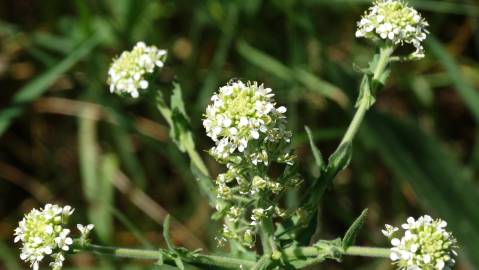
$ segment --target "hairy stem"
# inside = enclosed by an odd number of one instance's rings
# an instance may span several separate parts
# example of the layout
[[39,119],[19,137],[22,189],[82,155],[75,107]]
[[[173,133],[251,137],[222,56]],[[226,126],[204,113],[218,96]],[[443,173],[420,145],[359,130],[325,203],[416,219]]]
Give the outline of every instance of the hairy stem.
[[[114,247],[109,247],[91,244],[88,244],[81,247],[81,249],[92,252],[96,254],[113,256],[116,257],[137,259],[144,260],[158,260],[162,251],[156,250],[137,249]],[[180,258],[184,261],[191,264],[208,266],[221,267],[236,269],[242,265],[244,268],[250,268],[256,263],[252,261],[223,256],[207,255],[200,254],[196,254],[193,256]],[[165,258],[165,261],[172,262],[170,258]]]
[[[371,104],[368,97],[374,93],[370,93],[371,89],[367,88],[367,89],[362,85],[363,89],[361,89],[363,95],[359,97],[357,110],[345,134],[344,135],[340,144],[341,145],[347,142],[352,142],[364,118],[366,111],[370,108]],[[389,46],[385,46],[387,47],[381,48],[378,62],[374,70],[373,77],[373,81],[378,81],[384,73],[386,68],[390,61],[391,56],[394,48]]]
[[[89,251],[101,255],[105,255],[123,258],[127,258],[143,260],[158,260],[164,251],[158,250],[137,249],[116,247],[110,247],[91,244],[83,244],[76,247],[79,250]],[[180,257],[183,261],[192,265],[197,265],[215,267],[219,267],[235,269],[250,269],[258,265],[257,261],[236,258],[225,256],[221,256],[198,254]],[[310,260],[303,266],[315,264],[325,259],[323,249],[312,246],[310,247],[300,247],[292,249],[286,249],[281,251],[282,257],[289,261],[300,260],[304,260],[308,258],[316,258],[319,260]],[[390,250],[386,248],[380,248],[356,246],[352,246],[345,250],[341,249],[337,250],[340,255],[347,256],[357,256],[383,258],[389,258]],[[164,257],[165,261],[173,264],[172,258]],[[263,260],[270,259],[270,254],[265,254],[262,258]]]
[[[384,258],[389,258],[390,250],[386,248],[367,247],[359,246],[352,246],[347,249],[339,251],[342,255],[353,256],[371,257]],[[292,249],[288,249],[283,252],[283,256],[284,254],[287,258],[310,257],[315,257],[320,254],[320,250],[316,247],[312,246],[313,247],[303,247]]]
[[384,248],[366,247],[356,246],[352,246],[350,247],[344,251],[344,255],[355,256],[371,257],[384,258],[389,258],[390,254],[390,249]]

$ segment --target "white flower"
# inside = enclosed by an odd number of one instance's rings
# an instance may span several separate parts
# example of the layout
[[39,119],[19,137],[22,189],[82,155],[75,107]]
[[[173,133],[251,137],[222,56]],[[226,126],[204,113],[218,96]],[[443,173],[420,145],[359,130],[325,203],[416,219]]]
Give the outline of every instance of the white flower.
[[[283,214],[273,210],[275,198],[287,186],[291,186],[290,180],[294,177],[269,177],[267,173],[271,163],[283,163],[287,165],[285,171],[288,167],[294,165],[295,155],[291,154],[289,145],[292,133],[286,128],[286,107],[282,106],[277,107],[273,97],[272,90],[256,82],[230,81],[227,85],[223,86],[212,96],[210,105],[206,109],[203,122],[207,135],[214,141],[215,146],[210,149],[209,153],[219,162],[226,165],[227,171],[217,176],[216,181],[216,191],[221,203],[217,203],[217,214],[224,218],[223,237],[233,239],[246,246],[253,247],[257,230],[256,226],[264,216],[283,217]],[[259,208],[254,202],[258,199],[265,201]]]
[[[290,132],[286,130],[284,113],[286,112],[286,108],[282,106],[277,108],[273,97],[272,90],[261,85],[255,82],[246,84],[240,81],[236,81],[220,87],[219,91],[212,96],[211,103],[207,108],[203,124],[206,130],[207,135],[215,142],[216,146],[211,149],[210,153],[217,159],[224,160],[228,158],[236,152],[243,153],[253,141],[279,142],[280,140],[289,141],[291,136]],[[260,161],[254,158],[255,162]]]
[[108,72],[108,83],[110,86],[110,92],[113,93],[130,95],[131,97],[136,98],[139,96],[139,90],[143,90],[148,88],[149,84],[145,76],[150,73],[153,73],[156,67],[161,68],[163,67],[167,52],[159,49],[155,46],[146,46],[144,42],[138,42],[131,51],[125,51],[116,59],[112,63]]
[[68,223],[68,219],[75,210],[69,206],[61,207],[57,205],[48,204],[41,210],[34,209],[23,218],[20,222],[14,233],[15,237],[14,241],[22,243],[20,258],[26,262],[28,262],[33,269],[39,269],[39,264],[46,256],[50,256],[54,261],[50,264],[54,270],[60,269],[64,259],[63,252],[69,250],[71,244],[73,244],[73,240],[68,235],[71,230],[64,228]]
[[84,225],[80,224],[77,224],[77,228],[80,232],[81,233],[81,237],[85,239],[89,237],[88,236],[91,230],[93,230],[94,226],[93,224]]
[[53,268],[51,269],[53,270],[60,270],[62,268],[65,258],[62,253],[58,253],[54,255],[51,257],[55,260],[48,265]]
[[404,2],[400,0],[377,0],[371,8],[364,14],[362,18],[357,24],[356,37],[364,37],[370,39],[382,39],[391,42],[396,45],[401,45],[405,43],[413,45],[416,50],[410,55],[414,58],[420,58],[424,57],[424,50],[421,42],[425,40],[428,32],[425,28],[429,25],[414,8],[410,7]]
[[[408,270],[412,269],[431,270],[450,270],[456,262],[454,258],[456,255],[457,241],[450,232],[446,231],[447,223],[440,219],[432,219],[430,216],[426,215],[416,219],[409,217],[406,223],[401,226],[404,231],[402,238],[394,238],[390,241],[392,246],[390,256],[391,261],[400,269]],[[388,238],[400,229],[386,224],[386,230],[382,231]]]
[[391,238],[395,232],[399,230],[399,228],[392,226],[388,224],[385,224],[385,230],[381,230],[381,231],[386,237]]

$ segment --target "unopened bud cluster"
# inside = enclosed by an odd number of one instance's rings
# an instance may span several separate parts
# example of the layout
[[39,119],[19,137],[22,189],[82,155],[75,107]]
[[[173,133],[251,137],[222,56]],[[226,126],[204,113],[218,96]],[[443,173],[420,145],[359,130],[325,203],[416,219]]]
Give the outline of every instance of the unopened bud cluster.
[[374,4],[364,15],[361,20],[357,23],[358,28],[356,32],[356,37],[364,37],[372,40],[379,39],[391,42],[396,45],[401,45],[404,43],[413,45],[416,48],[412,55],[415,59],[424,57],[424,50],[421,43],[425,40],[428,32],[426,28],[428,24],[418,11],[408,5],[400,0],[377,0]]
[[289,150],[291,134],[286,127],[285,107],[276,105],[273,94],[271,89],[255,82],[244,83],[240,81],[233,81],[222,87],[211,98],[211,104],[207,107],[203,124],[209,137],[215,142],[215,146],[210,150],[210,154],[219,162],[226,165],[227,171],[217,176],[216,181],[217,193],[220,200],[217,206],[218,213],[223,213],[225,220],[223,235],[228,238],[234,238],[247,245],[252,245],[257,225],[263,218],[283,215],[282,211],[271,202],[284,191],[285,187],[296,184],[299,180],[295,177],[287,176],[273,177],[268,174],[268,168],[273,163],[283,164],[287,168],[294,165],[295,157]]
[[145,76],[154,72],[155,68],[162,68],[166,59],[166,50],[161,50],[154,46],[146,46],[144,42],[138,42],[131,51],[125,51],[116,59],[114,59],[108,72],[108,83],[110,86],[110,92],[124,95],[128,95],[134,98],[139,97],[140,91],[148,88],[149,84],[147,79]]
[[[49,256],[51,260],[50,267],[54,270],[58,270],[62,268],[65,259],[64,254],[72,248],[69,247],[73,244],[73,240],[70,236],[70,229],[67,228],[69,218],[75,210],[68,205],[63,207],[51,204],[46,204],[44,208],[38,210],[34,209],[30,212],[19,222],[19,226],[15,230],[14,234],[15,238],[14,241],[22,243],[20,258],[29,264],[35,270],[39,269],[39,264],[44,258]],[[80,231],[81,237],[86,238],[93,228],[92,224],[85,226],[79,224],[77,228],[83,228]]]
[[383,234],[390,239],[392,245],[390,258],[398,269],[449,270],[454,266],[455,262],[457,242],[453,235],[446,230],[447,223],[440,219],[433,219],[429,216],[425,215],[416,220],[410,216],[406,223],[401,226],[401,229],[387,224],[385,230],[382,230]]

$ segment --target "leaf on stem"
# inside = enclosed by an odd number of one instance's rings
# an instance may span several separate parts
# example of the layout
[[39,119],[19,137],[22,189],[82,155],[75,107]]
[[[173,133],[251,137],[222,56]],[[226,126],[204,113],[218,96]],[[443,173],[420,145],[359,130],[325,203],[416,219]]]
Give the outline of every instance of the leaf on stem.
[[351,142],[347,141],[339,146],[335,152],[329,157],[329,161],[327,169],[329,175],[335,175],[340,171],[344,170],[349,164],[351,159],[352,153],[352,146]]
[[182,97],[181,88],[179,84],[175,83],[174,84],[173,92],[171,98],[171,125],[170,136],[175,142],[183,153],[189,149],[194,149],[194,143],[192,135],[190,130],[189,119],[186,113],[186,111]]
[[170,234],[170,224],[171,216],[169,215],[167,215],[164,221],[163,226],[163,236],[167,245],[167,246],[170,251],[174,251],[175,249],[175,247],[171,239]]
[[313,138],[312,133],[308,126],[305,126],[305,128],[307,135],[309,139],[310,147],[314,157],[316,165],[318,166],[320,172],[320,176],[325,166],[324,161],[321,153],[314,143],[314,139]]
[[[182,261],[180,252],[177,251],[181,249],[176,248],[173,243],[170,236],[170,222],[171,216],[167,215],[164,221],[163,226],[163,236],[167,245],[168,249],[168,251],[166,251],[164,255],[168,256],[170,258],[174,261],[176,265],[179,269],[184,270],[185,268],[183,261]],[[164,259],[160,255],[159,259],[158,264],[163,263]],[[160,253],[161,254],[161,250]]]
[[350,246],[354,244],[356,237],[358,234],[364,223],[365,219],[367,215],[368,209],[364,209],[360,215],[351,225],[345,234],[342,240],[342,246],[344,250],[348,249]]

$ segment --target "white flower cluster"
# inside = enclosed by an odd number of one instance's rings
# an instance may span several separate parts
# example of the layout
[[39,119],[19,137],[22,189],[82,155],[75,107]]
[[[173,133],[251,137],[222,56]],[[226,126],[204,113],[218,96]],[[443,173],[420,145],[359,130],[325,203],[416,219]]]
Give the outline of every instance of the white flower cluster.
[[[216,158],[220,160],[227,160],[235,151],[244,152],[251,141],[268,142],[276,142],[283,140],[289,142],[291,134],[286,128],[284,123],[286,108],[282,106],[276,107],[273,97],[272,90],[261,85],[255,82],[246,84],[240,81],[236,81],[219,88],[221,89],[211,98],[212,103],[207,107],[205,117],[203,124],[209,137],[215,142],[216,146],[211,149],[211,154]],[[254,156],[255,162],[261,162],[262,158]]]
[[148,88],[149,83],[145,77],[146,74],[154,72],[155,67],[162,68],[166,59],[167,51],[158,49],[156,46],[146,46],[144,42],[138,42],[131,51],[125,51],[116,59],[112,63],[108,72],[108,83],[110,86],[110,93],[127,94],[134,98],[139,97],[139,90]]
[[446,230],[447,223],[440,219],[433,219],[430,216],[426,215],[416,219],[409,217],[406,223],[401,226],[405,233],[399,238],[395,236],[400,229],[386,224],[386,229],[382,231],[384,235],[390,239],[392,245],[390,258],[399,269],[410,270],[451,270],[455,263],[454,257],[458,255],[456,251],[457,246],[457,242],[453,235]]
[[[75,210],[68,205],[63,207],[51,204],[46,204],[43,209],[38,210],[34,209],[30,212],[19,222],[19,226],[15,230],[14,235],[15,237],[14,242],[22,242],[20,258],[26,262],[30,263],[30,266],[35,270],[39,269],[39,264],[46,256],[50,256],[51,260],[50,266],[54,270],[58,270],[62,268],[64,259],[64,252],[69,251],[70,247],[73,243],[73,239],[69,236],[70,230],[64,227],[68,224],[69,218]],[[85,226],[90,230],[94,228],[92,224]]]
[[271,163],[285,164],[285,171],[293,165],[296,157],[289,149],[291,134],[286,127],[285,106],[276,106],[271,89],[255,82],[251,83],[244,83],[240,81],[232,81],[221,88],[211,99],[212,103],[207,107],[203,124],[209,137],[215,142],[215,146],[210,150],[210,154],[219,162],[226,165],[227,171],[218,175],[216,179],[216,191],[219,199],[217,203],[217,213],[224,217],[223,236],[230,239],[234,239],[246,246],[253,247],[257,226],[264,218],[283,217],[283,213],[274,203],[285,187],[295,185],[297,178],[288,176],[272,177],[268,175],[268,168]]
[[356,37],[363,37],[371,39],[376,39],[378,38],[389,41],[396,45],[405,43],[413,45],[416,49],[412,56],[416,58],[420,58],[424,57],[424,50],[421,42],[425,40],[428,32],[426,28],[428,24],[418,11],[408,5],[400,0],[377,0],[374,4],[364,15],[361,20],[357,23],[358,28],[356,32]]

